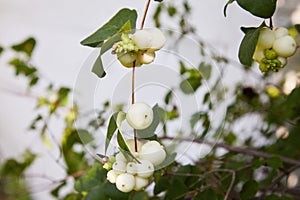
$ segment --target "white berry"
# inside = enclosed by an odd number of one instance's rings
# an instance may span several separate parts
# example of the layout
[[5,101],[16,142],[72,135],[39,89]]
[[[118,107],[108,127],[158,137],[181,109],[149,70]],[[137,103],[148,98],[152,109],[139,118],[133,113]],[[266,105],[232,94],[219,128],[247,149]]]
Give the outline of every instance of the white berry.
[[286,66],[287,62],[287,59],[283,57],[277,57],[277,61],[278,59],[281,63],[281,67],[282,67]]
[[296,42],[293,37],[292,37],[288,35],[280,38],[276,39],[273,45],[273,50],[276,51],[277,54],[282,57],[289,57],[293,55],[296,51],[297,46]]
[[126,164],[127,166],[126,162],[121,161],[118,161],[114,162],[112,167],[115,172],[121,174],[121,173],[125,173],[126,171]]
[[118,59],[123,66],[128,67],[133,67],[135,61],[137,57],[138,56],[134,53],[130,52],[126,53],[122,53],[117,55]]
[[127,161],[124,155],[122,154],[124,153],[119,152],[118,155],[117,153],[115,157],[116,161],[120,161],[127,162]]
[[132,35],[132,39],[135,44],[139,49],[144,50],[150,48],[151,44],[152,37],[150,33],[146,30],[138,30]]
[[135,185],[134,190],[137,191],[144,189],[149,183],[149,180],[148,179],[137,176],[135,178]]
[[150,161],[146,160],[139,160],[140,163],[137,163],[137,174],[139,177],[146,178],[150,177],[154,172],[154,167],[152,163]]
[[116,181],[116,185],[117,189],[121,191],[126,193],[132,191],[134,189],[135,185],[135,180],[134,176],[130,174],[124,173],[125,174],[121,174],[117,177]]
[[126,170],[127,173],[134,175],[137,173],[137,168],[136,163],[132,162],[128,162],[130,163],[127,163]]
[[133,104],[129,109],[126,116],[126,119],[129,125],[135,129],[139,130],[144,129],[150,126],[153,120],[153,113],[152,108],[148,105],[144,103],[140,102],[136,102],[138,103]]
[[253,55],[253,59],[258,62],[259,62],[265,57],[264,52],[264,50],[259,48],[256,48],[254,54]]
[[[134,139],[130,139],[126,140],[126,143],[132,153],[136,152],[135,151],[135,143]],[[143,145],[143,143],[138,140],[137,141],[137,150],[139,151]]]
[[116,184],[116,180],[119,174],[114,171],[115,170],[110,170],[109,172],[108,170],[107,176],[107,180],[112,183],[114,184],[115,182]]
[[277,39],[284,36],[289,35],[289,33],[288,29],[287,29],[283,27],[277,27],[277,29],[276,27],[274,31],[275,35],[276,40]]
[[151,45],[150,49],[155,50],[155,51],[161,49],[164,45],[166,41],[166,38],[160,29],[156,28],[150,28],[152,29],[148,29],[148,31],[151,35],[152,36]]
[[260,32],[257,44],[258,48],[265,49],[271,48],[275,40],[275,33],[269,28],[265,27],[261,29]]
[[149,64],[154,61],[155,56],[155,52],[153,51],[143,51],[145,52],[141,52],[137,55],[137,59],[139,63],[144,64]]
[[139,153],[140,153],[140,157],[141,159],[150,161],[154,166],[156,166],[160,164],[164,161],[166,157],[166,153],[161,144],[156,141],[150,141],[146,143],[142,146],[142,147]]

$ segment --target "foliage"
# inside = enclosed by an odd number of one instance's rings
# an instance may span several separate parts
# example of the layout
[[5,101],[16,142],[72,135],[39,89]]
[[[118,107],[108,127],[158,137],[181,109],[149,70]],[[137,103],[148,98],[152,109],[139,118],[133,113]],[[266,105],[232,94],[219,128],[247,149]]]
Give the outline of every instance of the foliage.
[[[222,90],[222,76],[232,64],[228,58],[221,57],[197,37],[195,27],[188,22],[192,9],[187,0],[178,6],[172,2],[158,3],[153,18],[157,27],[166,27],[161,18],[164,12],[169,20],[174,20],[178,25],[177,29],[183,33],[178,39],[171,30],[168,35],[177,45],[187,33],[194,38],[200,45],[198,68],[192,67],[187,61],[179,59],[177,67],[181,80],[177,87],[170,89],[162,98],[164,103],[153,105],[154,120],[148,128],[136,131],[137,137],[147,140],[157,140],[165,145],[168,157],[156,170],[151,180],[153,186],[141,191],[121,192],[106,179],[107,172],[99,161],[89,154],[86,146],[96,152],[98,148],[97,138],[100,129],[106,130],[106,140],[102,143],[106,154],[98,156],[102,159],[106,157],[111,144],[118,144],[118,151],[129,151],[122,129],[122,123],[127,116],[122,110],[123,105],[111,105],[107,102],[91,116],[81,112],[79,107],[70,103],[70,97],[73,92],[71,88],[56,85],[50,82],[42,90],[46,92],[36,99],[36,115],[29,127],[31,131],[38,132],[46,146],[54,144],[60,152],[65,165],[66,178],[54,182],[56,186],[50,193],[56,199],[70,200],[143,199],[203,199],[207,200],[228,199],[299,199],[299,188],[290,186],[286,179],[300,167],[299,133],[300,129],[299,117],[300,113],[300,87],[295,87],[291,93],[284,93],[283,88],[286,80],[272,84],[272,92],[269,88],[272,79],[271,74],[257,75],[253,69],[239,66],[244,77],[257,77],[257,84],[245,85],[244,79],[227,90]],[[107,23],[80,43],[101,50],[92,70],[100,79],[106,74],[101,58],[120,38],[120,33],[136,29],[137,11],[124,8],[114,15]],[[37,156],[26,150],[20,159],[7,159],[0,164],[0,199],[32,199],[25,179],[26,175],[25,170],[33,164]],[[36,67],[30,65],[36,42],[32,37],[23,42],[11,46],[11,50],[16,54],[15,58],[10,59],[9,63],[15,70],[15,76],[23,76],[28,79],[28,88],[39,85],[38,81],[41,77]],[[187,121],[188,127],[183,127],[176,133],[172,133],[171,128],[183,116],[173,91],[180,91],[184,95],[202,95],[201,110],[195,109]],[[241,29],[245,34],[239,49],[239,59],[243,65],[252,66],[252,58],[261,28],[266,26],[265,21],[260,26]],[[237,4],[243,9],[257,17],[265,19],[272,17],[276,9],[276,0],[258,1],[236,0]],[[204,157],[190,160],[190,164],[182,164],[174,151],[180,151],[179,147],[192,143],[198,147],[210,147],[211,151]],[[53,118],[63,121],[62,136],[61,142],[57,142],[52,139],[49,124]],[[220,109],[219,105],[225,105],[227,112],[221,123],[216,123],[213,113]],[[215,64],[226,66],[216,79]],[[211,91],[200,93],[208,81]],[[75,126],[74,121],[85,118],[85,123]],[[254,115],[260,123],[249,123]],[[224,9],[225,15],[227,7],[235,0],[229,0]],[[285,127],[285,133],[277,134],[281,127]],[[225,97],[229,95],[234,96],[230,101]],[[7,50],[0,47],[0,53]],[[294,27],[299,30],[299,24]],[[126,156],[135,158],[132,154]],[[191,155],[196,152],[188,151]],[[162,130],[157,132],[159,126]],[[70,186],[75,190],[69,190]]]

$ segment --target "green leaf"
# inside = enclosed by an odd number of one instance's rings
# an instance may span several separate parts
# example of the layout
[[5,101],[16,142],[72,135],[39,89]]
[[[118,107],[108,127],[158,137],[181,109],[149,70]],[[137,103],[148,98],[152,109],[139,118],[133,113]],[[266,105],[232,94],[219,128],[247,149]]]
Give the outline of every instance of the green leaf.
[[95,32],[80,42],[83,46],[84,45],[92,47],[100,47],[103,43],[105,40],[118,33],[124,26],[128,21],[129,20],[131,25],[131,29],[135,29],[136,22],[137,16],[137,12],[134,10],[132,10],[126,8],[122,9],[116,14],[105,24]]
[[143,191],[139,191],[137,192],[133,195],[132,200],[148,200],[149,198],[149,196],[147,192]]
[[106,171],[103,169],[101,164],[97,164],[99,165],[95,165],[87,171],[87,173],[82,176],[76,181],[74,185],[74,189],[79,192],[84,192],[92,190],[95,186],[99,185],[103,184],[102,183],[106,178]]
[[103,78],[106,74],[105,70],[104,69],[101,57],[101,55],[99,55],[96,59],[96,60],[92,68],[92,72],[96,74],[99,78]]
[[22,52],[26,54],[27,56],[31,57],[33,51],[36,44],[36,40],[33,38],[31,37],[22,42],[18,44],[11,46],[12,49],[18,52]]
[[107,149],[112,138],[114,134],[117,129],[117,125],[116,121],[118,113],[114,113],[111,117],[109,121],[108,127],[107,130],[106,138],[105,147],[105,154],[107,150]]
[[153,120],[151,124],[148,128],[141,130],[137,130],[137,134],[138,138],[147,139],[153,138],[154,135],[155,137],[155,131],[157,127],[159,124],[161,118],[159,110],[160,109],[158,105],[157,104],[152,108],[153,112]]
[[94,138],[93,137],[88,131],[83,129],[78,129],[80,130],[77,130],[79,136],[83,144],[87,144],[91,142],[91,140],[92,142]]
[[110,198],[105,195],[105,190],[103,186],[104,185],[95,185],[95,187],[90,191],[89,191],[87,195],[84,199],[85,200],[110,200]]
[[185,184],[182,177],[177,179],[173,179],[171,184],[168,188],[168,190],[166,194],[166,199],[169,200],[177,199],[181,199],[185,196],[183,195],[188,192],[188,188]]
[[124,151],[130,153],[130,149],[129,149],[123,136],[120,132],[121,131],[118,131],[117,136],[117,141],[118,143],[120,148]]
[[0,46],[0,56],[1,54],[4,50],[4,48]]
[[168,189],[170,184],[169,179],[170,181],[170,179],[166,177],[163,177],[159,178],[159,180],[155,182],[154,193],[156,195]]
[[27,76],[32,76],[35,72],[36,74],[37,69],[36,68],[31,66],[22,60],[21,60],[17,58],[13,59],[8,63],[11,65],[15,68],[15,73],[16,75],[20,75],[20,74],[29,77]]
[[224,7],[223,12],[223,13],[226,18],[227,14],[226,15],[227,8],[228,6],[236,0],[228,0],[228,1]]
[[207,64],[203,62],[201,62],[198,68],[199,72],[200,72],[202,77],[207,80],[210,78],[212,67],[210,64]]
[[180,87],[183,93],[187,94],[191,94],[195,92],[199,87],[201,84],[201,77],[197,77],[191,76],[184,80],[180,83]]
[[248,11],[254,15],[258,17],[264,18],[268,18],[272,17],[276,9],[276,6],[277,0],[236,0],[239,5],[244,9]]
[[266,161],[267,165],[273,168],[278,169],[278,168],[283,166],[283,164],[280,158],[278,157],[273,157],[266,159]]
[[121,200],[125,200],[129,199],[129,195],[128,193],[124,193],[120,191],[117,189],[115,184],[111,184],[110,182],[107,182],[103,184],[103,186],[104,192],[106,196],[112,199]]
[[242,200],[251,199],[254,197],[258,190],[258,183],[254,180],[250,180],[248,181],[244,184],[241,193],[240,191],[240,196]]
[[[247,66],[251,66],[252,62],[252,58],[255,50],[259,35],[260,31],[260,28],[247,28],[246,30],[247,30],[245,35],[241,43],[239,50],[239,59],[242,64]],[[243,29],[245,30],[245,28]]]

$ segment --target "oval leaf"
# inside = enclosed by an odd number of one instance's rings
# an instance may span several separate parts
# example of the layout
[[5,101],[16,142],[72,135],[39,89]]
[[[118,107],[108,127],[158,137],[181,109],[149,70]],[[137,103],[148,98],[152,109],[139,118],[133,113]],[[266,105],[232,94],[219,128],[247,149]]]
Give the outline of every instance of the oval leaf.
[[253,58],[252,60],[252,58],[255,50],[259,35],[260,31],[260,28],[243,28],[243,31],[246,32],[246,33],[241,43],[239,50],[239,59],[242,64],[247,66],[251,66]]
[[268,18],[272,17],[275,11],[276,7],[277,0],[236,0],[239,5],[244,9],[248,11],[252,14],[258,17],[264,18]]
[[105,24],[100,28],[92,34],[80,42],[83,46],[84,45],[92,47],[98,47],[102,46],[103,42],[107,39],[119,32],[120,30],[124,29],[124,25],[128,24],[128,20],[130,21],[131,29],[135,29],[135,27],[137,16],[137,12],[134,10],[132,10],[126,8],[122,9],[115,15]]

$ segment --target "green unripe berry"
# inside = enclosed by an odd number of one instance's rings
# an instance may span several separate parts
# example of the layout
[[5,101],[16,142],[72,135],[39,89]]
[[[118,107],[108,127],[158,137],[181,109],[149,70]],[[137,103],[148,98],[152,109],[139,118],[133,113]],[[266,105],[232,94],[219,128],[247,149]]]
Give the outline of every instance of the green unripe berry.
[[277,58],[277,54],[274,50],[270,49],[266,49],[264,52],[264,54],[266,58],[266,59],[271,60],[276,59]]
[[263,72],[267,72],[268,70],[268,64],[266,64],[262,62],[259,64],[259,69]]

